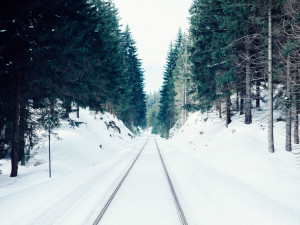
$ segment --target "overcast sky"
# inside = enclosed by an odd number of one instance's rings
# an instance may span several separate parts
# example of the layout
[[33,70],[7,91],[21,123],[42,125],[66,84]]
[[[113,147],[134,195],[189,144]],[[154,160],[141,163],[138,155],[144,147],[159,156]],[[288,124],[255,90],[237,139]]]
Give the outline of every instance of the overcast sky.
[[161,87],[163,80],[163,71],[170,42],[175,40],[180,26],[185,31],[188,27],[189,8],[192,3],[192,0],[113,0],[117,7],[121,18],[121,24],[123,24],[123,29],[127,23],[131,30],[133,37],[137,44],[139,57],[142,61],[145,72],[145,89],[147,93],[156,91]]

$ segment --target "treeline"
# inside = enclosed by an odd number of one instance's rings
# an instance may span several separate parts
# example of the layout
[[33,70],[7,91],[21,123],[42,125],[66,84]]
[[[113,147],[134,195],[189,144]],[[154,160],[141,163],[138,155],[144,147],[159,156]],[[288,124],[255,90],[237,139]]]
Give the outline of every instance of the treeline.
[[171,128],[173,128],[178,121],[182,124],[186,121],[187,117],[187,112],[197,109],[199,105],[196,97],[194,93],[195,89],[192,79],[191,65],[189,49],[190,49],[190,41],[188,36],[184,34],[179,30],[176,41],[170,44],[169,51],[167,57],[164,75],[164,80],[162,88],[160,92],[161,97],[159,103],[159,111],[157,119],[158,120],[159,128],[158,128],[160,135],[166,138],[169,138],[169,132]]
[[[269,151],[274,153],[273,120],[273,108],[285,111],[286,131],[286,151],[292,151],[292,132],[294,135],[293,139],[295,144],[299,144],[298,122],[300,101],[299,77],[300,65],[300,2],[296,0],[270,0],[266,1],[230,0],[194,0],[190,10],[190,27],[188,37],[181,39],[180,34],[175,43],[170,49],[164,76],[164,83],[161,91],[160,120],[164,127],[162,135],[168,137],[168,131],[181,116],[185,120],[186,110],[199,110],[206,111],[214,107],[219,111],[220,118],[222,114],[222,105],[225,105],[225,118],[226,126],[231,123],[231,117],[233,112],[244,114],[245,118],[245,124],[252,124],[252,109],[260,110],[262,97],[260,91],[266,89],[268,93],[268,131]],[[232,98],[233,94],[236,100],[233,105]]]
[[122,32],[120,28],[117,9],[111,1],[99,0],[88,1],[84,0],[30,1],[3,0],[0,4],[0,159],[11,154],[12,168],[11,177],[17,176],[18,165],[19,161],[25,162],[25,156],[39,140],[35,132],[45,126],[49,114],[54,125],[58,127],[61,120],[68,120],[72,126],[77,124],[69,118],[69,112],[76,111],[79,117],[79,107],[87,107],[95,111],[108,111],[116,115],[130,127],[144,125],[145,121],[146,107],[143,72],[135,44],[128,27]]
[[147,94],[147,113],[146,117],[147,123],[147,127],[151,127],[152,131],[151,129],[152,134],[158,134],[162,131],[160,131],[161,128],[160,123],[158,119],[159,107],[160,96],[160,92],[155,92],[153,93]]

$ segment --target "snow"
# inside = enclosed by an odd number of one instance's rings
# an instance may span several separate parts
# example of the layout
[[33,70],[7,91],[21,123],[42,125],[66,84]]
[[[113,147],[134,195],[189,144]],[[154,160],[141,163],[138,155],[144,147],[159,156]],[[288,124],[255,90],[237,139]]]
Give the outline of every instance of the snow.
[[[57,140],[53,141],[51,146],[52,152],[52,179],[48,178],[48,163],[45,163],[39,166],[33,166],[37,161],[48,162],[48,152],[47,143],[36,150],[34,157],[28,166],[24,167],[19,167],[19,176],[16,178],[10,178],[10,164],[8,160],[0,160],[1,168],[3,173],[0,177],[0,209],[1,225],[18,224],[85,224],[90,223],[96,216],[111,190],[120,179],[121,176],[127,168],[139,149],[144,143],[144,139],[132,140],[129,136],[130,131],[125,127],[123,123],[112,116],[108,114],[95,115],[87,110],[81,110],[79,120],[86,123],[75,129],[69,128],[66,124],[61,128],[55,131],[62,140]],[[108,131],[104,122],[115,121],[117,126],[121,129],[121,134],[111,130]],[[17,210],[17,216],[12,216],[12,212]],[[98,145],[102,145],[102,150]]]
[[191,115],[185,125],[175,133],[174,137],[169,141],[160,140],[159,143],[167,156],[166,159],[181,199],[183,203],[183,209],[186,213],[190,224],[208,224],[212,225],[227,224],[236,225],[258,224],[279,225],[283,224],[292,225],[300,224],[300,169],[294,154],[284,151],[284,128],[285,124],[281,122],[275,123],[275,154],[269,153],[267,149],[267,132],[264,112],[256,112],[254,124],[248,126],[243,123],[244,116],[235,116],[229,128],[225,128],[223,119],[218,119],[214,112],[206,114],[195,113]]
[[[62,225],[68,224],[77,225],[92,224],[108,199],[148,138],[150,139],[143,152],[104,215],[100,225],[156,225],[160,224],[173,225],[180,224],[176,209],[150,129],[144,132],[144,137],[131,139],[124,124],[109,114],[97,114],[81,109],[79,121],[86,122],[78,128],[72,129],[65,124],[55,131],[62,140],[52,140],[52,148],[53,176],[50,180],[48,176],[47,142],[37,148],[29,165],[20,168],[18,178],[10,178],[10,161],[0,160],[2,175],[0,175],[0,211],[1,225],[25,224]],[[156,137],[159,146],[186,218],[189,225],[255,225],[259,224],[270,225],[300,225],[300,169],[295,155],[284,150],[285,134],[285,122],[275,122],[275,154],[270,154],[267,149],[267,124],[266,111],[255,111],[252,125],[243,124],[243,116],[236,115],[227,129],[223,118],[219,119],[215,112],[203,114],[198,112],[190,114],[186,123],[180,128],[173,131],[173,138],[166,140]],[[121,134],[112,129],[107,129],[105,122],[113,121],[121,128]],[[38,166],[33,166],[37,162],[43,162]]]
[[113,225],[124,224],[124,220],[128,224],[148,225],[149,224],[161,225],[165,224],[180,225],[180,221],[176,215],[177,215],[176,207],[173,201],[173,198],[170,191],[168,183],[163,170],[155,144],[154,139],[150,139],[139,159],[121,188],[116,197],[107,211],[99,225]]

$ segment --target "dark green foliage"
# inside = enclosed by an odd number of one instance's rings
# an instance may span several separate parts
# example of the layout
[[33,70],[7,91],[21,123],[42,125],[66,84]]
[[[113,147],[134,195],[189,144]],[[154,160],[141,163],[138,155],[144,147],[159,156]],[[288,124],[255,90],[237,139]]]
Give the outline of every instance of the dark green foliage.
[[[117,11],[112,1],[96,0],[89,1],[81,0],[36,1],[26,0],[21,2],[4,0],[0,4],[0,140],[0,158],[11,152],[15,166],[12,176],[17,176],[17,161],[23,160],[24,153],[31,149],[38,141],[35,134],[36,130],[44,126],[49,113],[55,126],[59,126],[61,120],[68,120],[73,127],[79,125],[69,119],[69,113],[73,111],[72,106],[88,107],[93,110],[100,111],[109,108],[110,112],[120,115],[130,108],[135,113],[133,122],[135,126],[144,124],[145,118],[145,95],[143,89],[143,75],[139,59],[133,66],[127,61],[128,55],[124,50],[124,37],[120,31]],[[132,81],[128,67],[137,71]]]
[[[298,104],[299,92],[297,88],[299,84],[299,20],[300,2],[293,0],[273,0],[265,1],[253,0],[195,0],[190,10],[190,34],[191,38],[190,57],[192,64],[192,75],[195,88],[193,92],[197,94],[200,109],[207,110],[216,104],[221,118],[222,101],[226,103],[226,126],[230,121],[231,110],[232,106],[230,96],[235,93],[237,98],[235,111],[240,110],[240,114],[245,113],[245,124],[251,124],[253,107],[252,100],[256,101],[256,109],[260,109],[261,96],[259,91],[267,82],[269,91],[269,106],[273,106],[273,86],[278,89],[274,93],[275,105],[277,109],[281,108],[286,112],[287,146],[291,143],[291,113],[294,112],[294,144],[299,143],[298,124]],[[269,143],[272,143],[273,129],[273,113],[271,107],[269,113]],[[285,148],[290,151],[290,147]]]
[[230,36],[231,34],[225,26],[224,28],[224,23],[226,22],[221,1],[202,0],[200,1],[194,1],[194,2],[190,10],[191,16],[191,23],[190,32],[191,38],[190,57],[192,64],[192,69],[193,73],[192,77],[196,87],[197,93],[200,103],[200,109],[205,110],[209,109],[217,98],[221,98],[231,93],[230,87],[234,80],[230,62],[230,55],[231,49],[229,44],[232,40]]
[[153,93],[147,94],[147,128],[151,127],[153,135],[154,134],[159,134],[160,128],[160,123],[158,118],[159,110],[160,94],[159,92],[155,92]]
[[181,44],[182,38],[182,34],[180,29],[176,42],[174,47],[171,42],[167,58],[167,62],[165,67],[164,78],[162,89],[160,92],[161,97],[160,99],[159,122],[160,120],[160,135],[168,139],[169,135],[169,130],[173,127],[176,122],[175,99],[176,94],[175,90],[173,77],[176,66],[176,62],[178,58],[179,49]]
[[133,130],[133,128],[138,126],[145,127],[146,123],[146,95],[144,91],[144,73],[142,68],[141,61],[138,57],[137,53],[137,49],[128,26],[127,26],[122,36],[122,40],[123,44],[122,45],[124,53],[125,58],[124,59],[124,63],[125,73],[128,80],[127,94],[125,95],[128,105],[122,107],[121,118],[127,125],[129,127]]
[[[200,103],[200,108],[206,110],[213,106],[216,99],[223,99],[228,95],[238,92],[243,96],[246,89],[245,77],[247,59],[249,61],[250,75],[251,79],[261,80],[264,78],[266,69],[266,52],[267,48],[266,41],[267,40],[265,27],[267,27],[267,9],[268,5],[260,1],[237,0],[239,1],[221,0],[214,1],[208,0],[195,0],[190,10],[191,16],[191,20],[190,32],[192,45],[190,49],[193,73],[193,78]],[[246,53],[247,49],[249,53],[249,60]]]

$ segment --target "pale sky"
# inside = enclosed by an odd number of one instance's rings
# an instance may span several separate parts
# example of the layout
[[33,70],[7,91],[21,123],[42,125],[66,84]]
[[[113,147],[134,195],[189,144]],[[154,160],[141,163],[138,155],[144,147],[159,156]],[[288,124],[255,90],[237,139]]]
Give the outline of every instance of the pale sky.
[[163,80],[163,74],[168,50],[170,42],[176,39],[179,28],[180,28],[184,31],[188,29],[188,21],[189,13],[188,11],[192,3],[192,0],[113,0],[119,11],[119,15],[121,19],[120,23],[123,24],[123,30],[126,24],[128,24],[130,28],[138,49],[139,57],[142,61],[145,72],[145,90],[147,93],[156,91],[161,87]]

